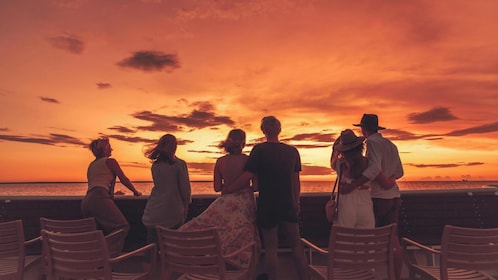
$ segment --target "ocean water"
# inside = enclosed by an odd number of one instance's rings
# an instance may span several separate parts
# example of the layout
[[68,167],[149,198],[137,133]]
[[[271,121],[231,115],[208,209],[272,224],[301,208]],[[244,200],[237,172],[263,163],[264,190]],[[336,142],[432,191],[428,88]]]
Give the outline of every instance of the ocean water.
[[[87,187],[87,182],[35,182],[26,183],[0,183],[0,196],[79,196],[85,194]],[[471,189],[480,188],[488,186],[494,186],[498,187],[498,181],[406,181],[400,180],[398,183],[401,190],[437,190],[460,189]],[[320,192],[331,192],[334,181],[301,181],[301,191],[305,193]],[[215,194],[212,181],[191,181],[192,194]],[[135,187],[145,195],[149,195],[154,184],[151,182],[134,182]],[[128,195],[132,194],[127,188],[118,182],[115,187],[115,191],[121,191]]]

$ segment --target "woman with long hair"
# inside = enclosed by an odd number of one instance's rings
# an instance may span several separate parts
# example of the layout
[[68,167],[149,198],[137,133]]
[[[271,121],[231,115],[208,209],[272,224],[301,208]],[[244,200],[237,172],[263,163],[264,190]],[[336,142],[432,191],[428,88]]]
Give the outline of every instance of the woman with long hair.
[[[182,226],[178,230],[193,230],[212,227],[216,227],[219,233],[224,254],[229,254],[239,249],[251,241],[256,241],[259,245],[259,237],[255,222],[256,206],[253,191],[257,188],[254,179],[247,180],[239,189],[229,193],[223,193],[224,186],[228,185],[235,181],[243,172],[248,156],[242,152],[245,146],[246,136],[244,131],[240,129],[233,129],[229,133],[226,139],[217,146],[225,150],[226,154],[216,160],[214,171],[214,191],[222,193],[205,211]],[[249,251],[231,260],[234,264],[240,266],[248,265],[251,258],[251,252]]]
[[176,157],[177,141],[176,137],[170,134],[166,134],[160,138],[156,144],[145,152],[145,156],[152,162],[151,171],[154,184],[144,210],[142,221],[147,229],[147,239],[149,243],[156,243],[157,241],[155,226],[160,225],[172,229],[176,229],[182,225],[187,217],[188,207],[191,201],[191,188],[187,165],[185,161]]
[[[340,137],[334,142],[331,160],[331,167],[338,172],[340,182],[349,182],[357,178],[361,177],[362,173],[368,166],[368,160],[363,154],[365,137],[361,136],[356,136],[352,130],[348,129],[342,131]],[[335,224],[346,227],[359,228],[375,228],[375,223],[372,200],[370,194],[370,188],[369,183],[361,186],[349,193],[345,194],[341,193],[339,184],[339,189],[338,212]]]

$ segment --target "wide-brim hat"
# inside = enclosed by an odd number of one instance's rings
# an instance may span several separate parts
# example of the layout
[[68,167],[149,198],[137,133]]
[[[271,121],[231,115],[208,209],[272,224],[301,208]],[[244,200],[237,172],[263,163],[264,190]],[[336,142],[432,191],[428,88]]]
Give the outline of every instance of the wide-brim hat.
[[368,129],[369,130],[375,131],[376,130],[382,130],[386,128],[378,125],[378,116],[375,114],[363,114],[363,115],[359,124],[354,124],[352,125],[357,126]]
[[354,132],[350,129],[347,129],[342,131],[340,136],[339,137],[336,141],[337,142],[338,141],[334,148],[338,150],[336,151],[342,152],[350,150],[357,147],[357,146],[362,145],[365,139],[365,137],[361,136],[356,136]]

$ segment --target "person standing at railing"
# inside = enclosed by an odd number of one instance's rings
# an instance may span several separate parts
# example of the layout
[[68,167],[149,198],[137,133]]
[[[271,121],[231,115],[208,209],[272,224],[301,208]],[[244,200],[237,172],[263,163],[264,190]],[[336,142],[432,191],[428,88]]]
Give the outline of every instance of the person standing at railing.
[[303,246],[300,240],[298,217],[299,213],[300,183],[301,160],[298,150],[294,147],[279,141],[279,135],[281,131],[281,123],[275,116],[266,116],[261,121],[260,127],[266,138],[266,142],[256,144],[251,151],[244,169],[245,171],[234,183],[227,187],[221,192],[230,192],[237,189],[250,178],[257,177],[259,189],[259,197],[257,201],[257,223],[262,232],[265,251],[263,266],[266,276],[259,275],[258,279],[278,280],[278,236],[279,230],[284,234],[291,248],[295,266],[300,280],[308,280],[307,266]]
[[[356,136],[350,128],[342,131],[340,135],[334,143],[331,159],[331,167],[339,174],[336,176],[341,176],[339,182],[350,182],[355,179],[360,177],[368,165],[368,159],[363,154],[365,137],[361,136]],[[370,184],[366,183],[349,193],[340,195],[339,202],[337,206],[338,210],[336,219],[333,224],[352,228],[375,228],[375,222],[372,199],[370,193]]]
[[142,218],[143,223],[147,229],[147,239],[148,243],[157,243],[157,237],[155,227],[158,225],[172,229],[176,229],[183,225],[187,217],[189,205],[191,201],[191,187],[187,165],[185,161],[176,157],[177,143],[176,137],[170,134],[167,134],[162,136],[154,146],[145,152],[145,156],[152,161],[151,171],[154,185],[146,204]]
[[94,217],[98,226],[102,229],[104,234],[106,235],[116,230],[123,229],[124,231],[116,243],[110,246],[112,254],[122,251],[125,239],[129,230],[129,224],[125,217],[117,206],[114,201],[114,188],[117,176],[121,183],[134,193],[135,196],[140,196],[141,194],[124,173],[116,159],[110,157],[112,153],[112,149],[108,137],[101,137],[91,142],[89,147],[96,159],[89,164],[87,171],[88,189],[86,194],[81,203],[81,210],[84,217]]
[[[361,177],[350,182],[341,184],[341,193],[348,193],[371,180],[371,193],[374,209],[376,227],[384,226],[393,223],[398,223],[399,214],[401,207],[401,202],[399,186],[396,182],[388,187],[385,187],[374,180],[382,171],[387,178],[398,179],[402,177],[404,173],[401,161],[397,147],[389,140],[381,135],[378,131],[386,128],[378,125],[378,116],[374,114],[364,114],[359,124],[352,124],[361,128],[361,132],[366,138],[366,155],[369,161],[367,169],[363,172]],[[398,243],[395,247],[395,266],[398,280],[401,274],[402,262],[403,259],[401,248]]]
[[[215,199],[206,210],[196,217],[182,225],[178,230],[195,230],[216,227],[220,237],[223,253],[228,255],[240,249],[250,243],[255,242],[259,252],[260,243],[259,239],[259,235],[256,224],[256,207],[254,193],[254,189],[258,189],[255,183],[255,178],[250,178],[237,190],[230,193],[223,193],[224,186],[230,184],[238,178],[244,171],[244,167],[247,161],[248,156],[242,152],[246,142],[246,133],[240,129],[232,129],[228,134],[227,138],[217,146],[223,149],[227,153],[217,159],[214,168],[213,184],[215,192],[222,192],[222,195]],[[230,263],[243,267],[251,265],[252,251],[250,250],[230,259]],[[257,261],[260,256],[254,256]]]

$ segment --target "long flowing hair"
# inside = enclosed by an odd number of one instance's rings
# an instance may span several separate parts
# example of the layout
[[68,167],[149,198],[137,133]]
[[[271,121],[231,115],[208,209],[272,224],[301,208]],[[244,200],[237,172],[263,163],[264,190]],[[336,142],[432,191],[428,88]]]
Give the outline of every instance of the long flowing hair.
[[362,168],[362,156],[364,148],[363,144],[356,147],[346,151],[341,152],[344,160],[350,163],[350,171],[352,178],[357,179],[357,178],[361,177],[362,174],[364,170],[364,168]]
[[240,129],[232,129],[229,133],[226,139],[226,140],[219,142],[221,143],[217,146],[220,148],[224,148],[223,149],[230,154],[241,154],[243,149],[245,145],[246,137],[246,135],[244,131]]
[[171,164],[175,163],[176,159],[175,155],[177,147],[177,140],[175,136],[171,134],[166,134],[161,137],[158,141],[156,145],[149,149],[144,153],[147,158],[151,160],[151,162],[163,161]]

